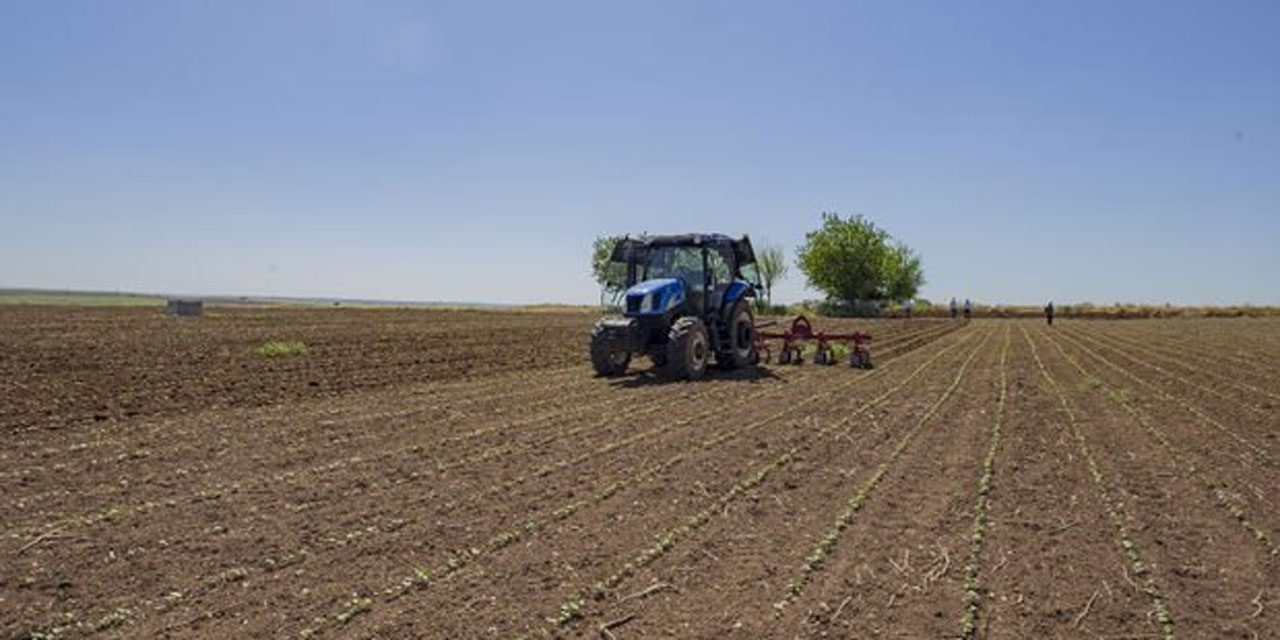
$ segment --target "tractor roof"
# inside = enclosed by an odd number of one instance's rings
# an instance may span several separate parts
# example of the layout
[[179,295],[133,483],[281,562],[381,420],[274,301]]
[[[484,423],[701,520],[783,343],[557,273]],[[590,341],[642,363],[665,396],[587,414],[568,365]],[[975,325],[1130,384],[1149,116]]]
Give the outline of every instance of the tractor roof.
[[688,233],[683,234],[625,237],[616,245],[613,255],[613,260],[624,261],[629,253],[641,253],[650,248],[661,247],[686,247],[719,246],[732,248],[741,266],[755,262],[754,254],[749,237],[744,234],[741,239],[735,239],[727,235],[718,233]]
[[737,242],[732,238],[724,234],[714,233],[689,233],[683,234],[648,236],[642,236],[635,238],[627,237],[626,240],[644,246],[699,246],[711,244],[727,244]]

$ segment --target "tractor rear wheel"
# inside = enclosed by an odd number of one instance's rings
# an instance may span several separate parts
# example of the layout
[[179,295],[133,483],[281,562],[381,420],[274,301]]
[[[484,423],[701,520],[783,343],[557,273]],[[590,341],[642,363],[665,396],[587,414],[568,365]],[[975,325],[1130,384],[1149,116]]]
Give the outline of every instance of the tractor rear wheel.
[[746,300],[740,299],[733,304],[727,317],[726,328],[728,335],[728,350],[722,353],[717,353],[717,362],[726,368],[741,368],[759,363],[759,355],[755,346],[755,328],[752,313]]
[[629,364],[631,355],[625,345],[619,345],[617,340],[610,337],[605,328],[598,322],[592,332],[590,347],[590,354],[593,367],[597,375],[605,377],[616,377],[624,374]]
[[669,330],[664,371],[665,376],[672,379],[687,379],[694,380],[701,379],[705,374],[712,351],[709,334],[701,319],[693,317],[683,317],[676,320]]

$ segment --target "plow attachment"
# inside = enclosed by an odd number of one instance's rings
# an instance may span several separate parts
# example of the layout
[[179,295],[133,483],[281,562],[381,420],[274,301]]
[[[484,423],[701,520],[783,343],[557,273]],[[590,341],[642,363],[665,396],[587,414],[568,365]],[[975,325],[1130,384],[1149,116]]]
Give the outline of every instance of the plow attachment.
[[803,360],[805,344],[815,342],[814,362],[821,365],[833,365],[839,357],[832,345],[843,345],[847,348],[850,366],[862,369],[869,369],[873,367],[870,351],[863,345],[871,340],[871,335],[863,332],[839,333],[830,333],[814,330],[806,317],[801,315],[796,317],[784,331],[769,331],[768,328],[778,326],[776,321],[755,326],[755,346],[764,362],[772,361],[773,343],[781,343],[776,345],[778,351],[777,362],[781,364],[800,364]]

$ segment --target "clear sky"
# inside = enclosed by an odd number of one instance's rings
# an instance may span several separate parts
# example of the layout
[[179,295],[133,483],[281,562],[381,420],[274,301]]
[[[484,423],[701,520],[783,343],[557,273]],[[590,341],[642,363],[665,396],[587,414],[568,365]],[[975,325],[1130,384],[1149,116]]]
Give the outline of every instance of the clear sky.
[[[598,296],[588,269],[592,237],[605,232],[724,231],[779,243],[790,253],[826,211],[865,214],[923,254],[928,298],[1028,302],[1280,303],[1280,2],[1083,1],[579,2],[71,1],[0,1],[0,286],[506,302],[592,302]],[[783,301],[817,296],[795,270],[775,295]]]

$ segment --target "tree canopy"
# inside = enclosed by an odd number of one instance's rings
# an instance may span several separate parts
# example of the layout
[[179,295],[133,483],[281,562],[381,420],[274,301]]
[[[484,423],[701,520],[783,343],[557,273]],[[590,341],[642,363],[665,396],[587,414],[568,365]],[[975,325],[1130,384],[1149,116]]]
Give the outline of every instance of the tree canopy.
[[602,288],[602,295],[615,296],[625,288],[626,274],[626,268],[625,264],[610,261],[615,245],[625,236],[617,235],[604,235],[596,238],[593,243],[592,273],[594,278]]
[[910,248],[893,238],[889,233],[861,215],[844,218],[835,213],[823,213],[823,227],[806,234],[805,242],[797,250],[799,268],[806,276],[811,286],[824,292],[830,298],[846,302],[891,300],[913,298],[925,281],[920,259]]

